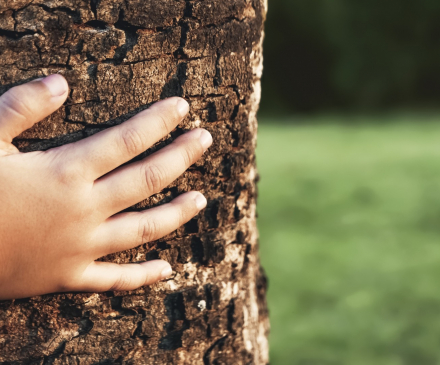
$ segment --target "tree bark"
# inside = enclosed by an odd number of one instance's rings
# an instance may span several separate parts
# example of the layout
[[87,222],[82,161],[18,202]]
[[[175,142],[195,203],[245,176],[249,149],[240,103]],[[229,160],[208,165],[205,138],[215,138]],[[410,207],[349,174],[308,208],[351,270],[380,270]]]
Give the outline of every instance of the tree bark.
[[187,130],[201,126],[213,133],[214,144],[203,159],[165,190],[132,208],[138,210],[166,202],[188,190],[199,190],[207,196],[208,206],[202,214],[177,231],[161,240],[103,258],[118,264],[160,258],[169,261],[175,271],[171,279],[155,285],[128,292],[72,293],[49,295],[0,303],[0,364],[266,364],[268,360],[267,332],[269,326],[265,299],[266,281],[259,264],[256,222],[256,185],[255,150],[257,129],[256,114],[259,102],[262,65],[261,49],[266,6],[262,0],[7,0],[0,3],[0,94],[15,85],[59,71],[68,79],[71,89],[68,100],[60,110],[17,138],[14,143],[23,152],[47,149],[75,141],[122,122],[162,98],[178,95],[187,99],[191,106],[190,116],[170,135],[140,157],[145,157]]

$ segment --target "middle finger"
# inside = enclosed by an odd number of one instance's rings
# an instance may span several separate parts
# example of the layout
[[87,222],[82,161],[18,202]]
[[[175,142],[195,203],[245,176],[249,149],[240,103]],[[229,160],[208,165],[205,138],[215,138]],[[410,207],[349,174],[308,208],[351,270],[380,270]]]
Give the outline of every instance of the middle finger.
[[212,138],[209,132],[203,129],[195,129],[177,138],[174,142],[141,161],[133,163],[129,165],[121,167],[100,179],[95,182],[94,188],[99,204],[109,216],[121,211],[137,203],[162,190],[176,179],[186,170],[201,157],[206,150],[212,143]]

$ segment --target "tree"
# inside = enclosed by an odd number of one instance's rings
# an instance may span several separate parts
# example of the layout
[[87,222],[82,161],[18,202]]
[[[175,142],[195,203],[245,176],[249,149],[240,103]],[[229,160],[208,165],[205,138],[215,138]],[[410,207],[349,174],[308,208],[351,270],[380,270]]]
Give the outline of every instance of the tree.
[[203,126],[213,134],[214,144],[207,155],[167,189],[132,208],[143,209],[165,202],[190,189],[201,190],[208,199],[208,207],[201,215],[164,239],[102,259],[122,263],[161,258],[170,261],[175,271],[171,280],[130,292],[82,293],[57,294],[0,303],[0,363],[8,364],[266,364],[268,323],[265,299],[265,278],[259,264],[256,223],[255,150],[257,124],[256,119],[260,90],[262,30],[266,6],[261,0],[10,0],[0,3],[0,94],[15,85],[59,71],[68,79],[71,89],[68,100],[59,111],[16,139],[15,144],[22,151],[44,150],[80,139],[122,122],[159,99],[176,95],[187,99],[191,106],[191,114],[170,136],[139,157],[145,157],[188,129]]

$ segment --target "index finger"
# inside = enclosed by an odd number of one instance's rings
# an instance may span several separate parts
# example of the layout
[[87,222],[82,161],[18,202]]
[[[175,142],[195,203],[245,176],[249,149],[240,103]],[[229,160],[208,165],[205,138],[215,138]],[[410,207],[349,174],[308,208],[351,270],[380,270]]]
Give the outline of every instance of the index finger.
[[[127,121],[118,126],[107,129],[90,137],[72,144],[66,148],[68,163],[78,167],[83,172],[83,176],[89,181],[93,181],[104,175],[142,153],[163,137],[170,133],[182,120],[186,116],[189,111],[189,104],[182,98],[174,97],[156,103],[148,109],[139,113]],[[64,155],[64,164],[67,158]]]

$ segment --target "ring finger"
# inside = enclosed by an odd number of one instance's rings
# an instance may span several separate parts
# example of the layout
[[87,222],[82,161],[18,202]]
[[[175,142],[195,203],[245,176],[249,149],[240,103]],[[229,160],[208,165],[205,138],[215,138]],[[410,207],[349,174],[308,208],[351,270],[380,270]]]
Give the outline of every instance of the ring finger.
[[181,195],[169,203],[141,212],[132,212],[119,214],[110,218],[105,223],[101,224],[96,232],[95,248],[97,257],[126,250],[158,239],[172,232],[187,222],[200,212],[206,205],[206,198],[201,194],[197,192],[190,192]]

